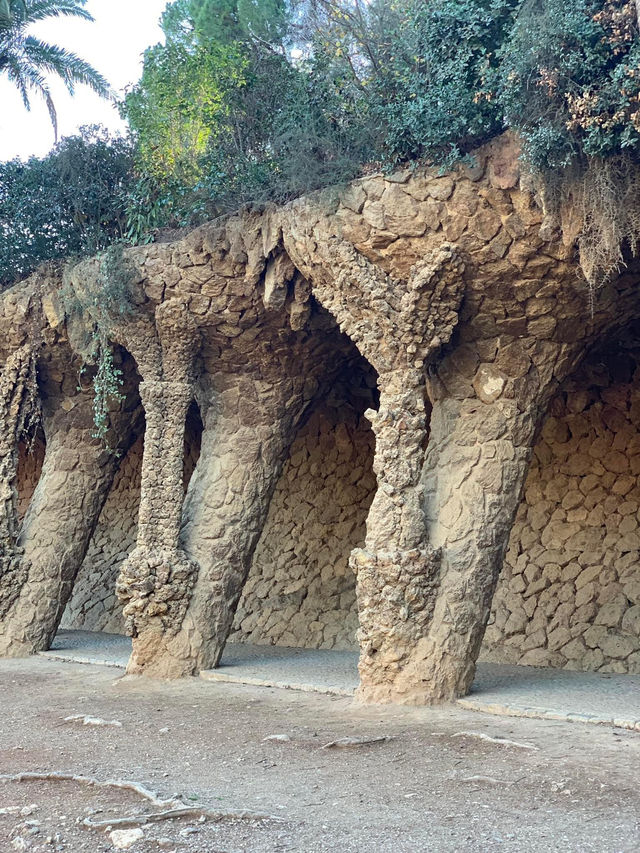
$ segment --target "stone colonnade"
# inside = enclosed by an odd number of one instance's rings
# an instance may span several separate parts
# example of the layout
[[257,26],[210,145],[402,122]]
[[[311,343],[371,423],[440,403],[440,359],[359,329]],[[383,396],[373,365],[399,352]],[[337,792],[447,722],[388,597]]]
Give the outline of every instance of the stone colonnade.
[[[346,352],[354,347],[378,374],[379,410],[366,412],[375,433],[376,492],[369,513],[365,546],[353,552],[360,625],[360,701],[424,704],[448,700],[468,691],[536,434],[550,396],[592,343],[611,331],[618,318],[638,316],[637,277],[629,272],[609,287],[589,314],[589,295],[581,288],[572,245],[544,217],[534,198],[519,187],[514,151],[507,146],[478,153],[478,168],[447,176],[405,173],[368,178],[340,192],[299,200],[284,208],[240,213],[217,225],[203,226],[179,242],[129,250],[140,279],[132,285],[132,309],[115,317],[108,337],[126,351],[131,367],[127,380],[128,404],[114,405],[110,420],[117,447],[126,447],[136,436],[138,395],[146,422],[137,544],[121,569],[117,590],[134,644],[128,672],[167,677],[187,675],[218,664],[278,477],[297,429],[313,400],[327,393]],[[59,281],[53,276],[44,294],[28,282],[0,296],[2,379],[0,383],[0,488],[0,654],[30,654],[50,644],[118,463],[93,437],[90,393],[50,371],[52,357],[63,363],[72,349],[64,316],[55,308]],[[42,475],[22,527],[15,514],[15,454],[36,360],[47,449]],[[196,400],[204,423],[201,455],[184,497],[182,457],[186,412]],[[29,350],[18,331],[26,313],[33,317],[37,347]],[[97,274],[95,261],[74,269],[73,286],[82,287]]]

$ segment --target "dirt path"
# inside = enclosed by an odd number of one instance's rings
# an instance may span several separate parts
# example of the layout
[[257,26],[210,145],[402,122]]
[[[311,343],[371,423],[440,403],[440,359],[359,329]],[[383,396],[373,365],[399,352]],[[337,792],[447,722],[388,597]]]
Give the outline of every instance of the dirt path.
[[[488,716],[456,709],[422,710],[352,707],[348,699],[195,680],[167,683],[122,679],[111,670],[34,658],[21,661],[0,661],[0,774],[52,771],[139,782],[166,798],[179,794],[186,804],[209,807],[221,812],[242,810],[271,815],[278,820],[201,821],[194,815],[143,827],[144,837],[130,848],[133,852],[172,851],[182,853],[262,853],[268,851],[377,851],[508,851],[580,853],[636,853],[640,848],[640,734],[594,726]],[[0,781],[0,851],[91,853],[114,850],[108,830],[87,828],[83,820],[109,820],[158,810],[132,792],[63,781]],[[343,737],[382,738],[387,740],[361,745],[322,747]],[[86,725],[65,717],[86,715],[122,725]]]

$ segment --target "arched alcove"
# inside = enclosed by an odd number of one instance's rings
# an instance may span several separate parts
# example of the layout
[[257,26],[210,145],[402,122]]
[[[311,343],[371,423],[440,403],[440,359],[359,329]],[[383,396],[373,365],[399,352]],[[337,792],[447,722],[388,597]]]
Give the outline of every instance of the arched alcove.
[[[118,633],[124,633],[122,609],[114,591],[121,564],[136,545],[140,495],[144,432],[143,427],[122,460],[95,529],[61,624],[61,628]],[[203,427],[198,405],[194,401],[189,408],[186,420],[184,458],[184,485],[185,493],[200,454],[201,439]]]
[[344,352],[341,365],[328,386],[321,387],[298,430],[272,499],[267,520],[253,558],[252,565],[236,614],[230,641],[312,648],[357,648],[355,634],[358,624],[354,575],[348,563],[350,552],[364,542],[366,517],[377,485],[373,470],[374,437],[364,412],[379,405],[375,372],[345,336],[340,337]]
[[552,401],[537,442],[510,541],[510,545],[493,603],[493,611],[484,641],[483,660],[583,670],[640,673],[640,326],[636,323],[589,353]]
[[17,485],[18,501],[17,507],[19,520],[22,522],[41,475],[45,452],[45,442],[44,435],[41,429],[37,429],[33,435],[24,438],[18,445]]

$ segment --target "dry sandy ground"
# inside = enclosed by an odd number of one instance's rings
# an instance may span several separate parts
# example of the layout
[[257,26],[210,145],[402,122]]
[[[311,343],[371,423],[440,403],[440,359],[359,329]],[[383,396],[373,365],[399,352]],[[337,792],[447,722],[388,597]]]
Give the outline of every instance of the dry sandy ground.
[[[198,853],[265,853],[269,851],[368,851],[508,851],[580,853],[637,853],[640,849],[640,734],[589,725],[486,716],[456,708],[425,710],[353,707],[348,699],[188,679],[174,684],[119,677],[117,670],[37,659],[0,662],[0,775],[32,771],[55,771],[139,782],[166,797],[179,794],[185,802],[226,812],[240,809],[273,816],[274,820],[201,820],[186,817],[144,826],[144,838],[129,848],[135,853],[167,851]],[[0,786],[0,852],[11,853],[16,850],[97,853],[114,850],[108,830],[85,827],[83,820],[109,820],[154,811],[154,807],[132,792],[59,781],[1,781]],[[333,740],[351,736],[389,739],[368,744],[323,748]],[[88,725],[64,719],[76,713],[121,722],[122,726]],[[264,740],[279,733],[290,739]],[[512,742],[481,739],[480,734]]]

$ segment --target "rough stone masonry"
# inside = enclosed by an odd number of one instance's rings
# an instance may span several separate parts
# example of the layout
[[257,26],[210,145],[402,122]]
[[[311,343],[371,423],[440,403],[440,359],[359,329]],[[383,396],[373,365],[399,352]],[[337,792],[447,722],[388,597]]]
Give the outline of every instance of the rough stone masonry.
[[[638,268],[631,265],[598,293],[593,306],[579,269],[573,237],[546,216],[536,195],[522,183],[515,144],[508,136],[477,152],[476,165],[445,176],[422,168],[372,176],[283,206],[244,210],[174,241],[126,250],[134,270],[128,311],[110,317],[107,332],[125,379],[121,398],[112,399],[108,449],[92,435],[92,383],[87,378],[78,325],[93,319],[65,317],[61,270],[48,267],[0,295],[0,655],[27,655],[49,646],[69,604],[65,619],[105,628],[104,613],[133,636],[130,672],[174,678],[216,666],[231,632],[259,632],[264,642],[282,618],[299,628],[278,640],[298,644],[306,606],[312,643],[338,646],[355,626],[360,649],[360,700],[369,702],[445,702],[468,691],[488,624],[485,655],[536,664],[633,670],[640,645],[633,358],[639,313]],[[287,495],[305,492],[304,478],[349,486],[343,495],[322,502],[313,518],[331,542],[318,553],[306,541],[304,512]],[[263,595],[273,588],[273,580],[294,569],[298,576],[286,582],[294,603],[272,605],[260,630],[260,566],[273,565]],[[624,339],[626,372],[611,364],[606,383],[594,388],[578,381],[601,352]],[[65,285],[80,294],[99,281],[99,262],[92,259],[66,271]],[[327,622],[304,566],[328,587],[346,629]],[[43,463],[23,455],[27,413],[40,409],[40,427],[31,436]],[[122,484],[139,477],[139,495],[113,512]],[[314,463],[315,441],[330,432],[338,451],[318,454]],[[89,588],[111,605],[89,619],[93,604]]]

